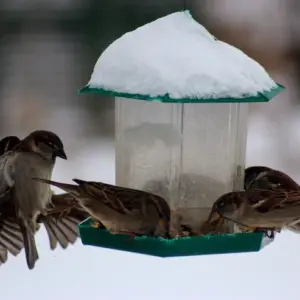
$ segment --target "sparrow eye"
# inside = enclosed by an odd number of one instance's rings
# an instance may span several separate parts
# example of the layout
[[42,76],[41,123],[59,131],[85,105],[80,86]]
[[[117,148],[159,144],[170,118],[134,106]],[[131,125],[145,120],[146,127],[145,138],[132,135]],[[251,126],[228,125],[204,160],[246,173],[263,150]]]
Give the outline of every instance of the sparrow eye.
[[54,144],[52,142],[48,141],[45,143],[52,148],[56,148]]
[[222,203],[219,203],[219,207],[223,207],[225,203],[224,202],[220,202]]

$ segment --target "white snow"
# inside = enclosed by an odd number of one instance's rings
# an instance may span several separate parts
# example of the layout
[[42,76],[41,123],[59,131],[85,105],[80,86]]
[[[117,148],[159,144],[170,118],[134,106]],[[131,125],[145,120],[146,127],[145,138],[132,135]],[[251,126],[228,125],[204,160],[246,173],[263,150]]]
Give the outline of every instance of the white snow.
[[194,20],[188,11],[182,11],[165,16],[125,34],[110,45],[98,59],[88,85],[92,88],[99,88],[124,93],[147,95],[153,97],[162,96],[168,93],[171,98],[219,98],[228,97],[237,98],[245,96],[255,96],[259,92],[270,90],[277,85],[270,77],[262,66],[238,49],[224,42],[216,40],[205,28]]

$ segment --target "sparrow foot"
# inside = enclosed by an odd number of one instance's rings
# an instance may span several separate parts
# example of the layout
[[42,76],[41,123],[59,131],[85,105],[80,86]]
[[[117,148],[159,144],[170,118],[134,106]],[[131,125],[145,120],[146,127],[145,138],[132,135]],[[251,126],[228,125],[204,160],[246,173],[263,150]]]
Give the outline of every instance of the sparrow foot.
[[261,232],[261,230],[259,228],[255,227],[251,227],[247,226],[247,231],[250,232]]
[[256,232],[263,232],[266,236],[267,237],[271,239],[274,239],[275,235],[275,229],[263,228],[257,228],[253,231]]
[[269,231],[266,231],[265,233],[268,238],[273,239],[275,238],[275,234],[273,230]]
[[196,235],[195,233],[190,226],[183,224],[181,224],[181,237],[195,236]]
[[141,236],[143,235],[138,235],[133,232],[127,232],[125,233],[126,232],[120,234],[125,234],[129,236],[128,240],[126,241],[128,242],[132,241],[136,236]]

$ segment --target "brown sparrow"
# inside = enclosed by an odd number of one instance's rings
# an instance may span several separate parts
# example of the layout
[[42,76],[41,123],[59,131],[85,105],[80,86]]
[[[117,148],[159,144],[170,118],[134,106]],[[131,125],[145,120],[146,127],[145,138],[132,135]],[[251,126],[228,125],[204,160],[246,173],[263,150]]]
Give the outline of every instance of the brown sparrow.
[[292,190],[296,190],[300,189],[300,187],[293,179],[283,172],[266,167],[262,166],[252,166],[245,169],[244,190],[255,189],[263,189],[272,190],[277,189]]
[[[70,242],[72,245],[76,240],[78,236],[78,223],[89,217],[89,216],[68,193],[63,194],[59,195],[52,194],[51,203],[53,204],[47,210],[47,215],[39,215],[37,219],[37,223],[41,223],[44,225],[48,235],[50,243],[50,247],[52,250],[56,248],[58,242],[64,250]],[[9,151],[13,150],[21,141],[18,137],[14,136],[8,136],[0,140],[0,155],[2,155]],[[22,246],[23,248],[23,241]],[[0,209],[1,212],[1,206]],[[1,220],[1,214],[0,217]]]
[[22,233],[25,249],[27,264],[29,269],[33,269],[38,256],[34,236],[37,229],[37,217],[45,212],[48,204],[51,199],[52,193],[50,188],[40,183],[32,181],[32,177],[39,177],[47,179],[51,179],[52,173],[55,163],[57,157],[67,159],[61,139],[55,134],[49,131],[41,130],[33,132],[26,137],[15,147],[0,157],[0,197],[9,193],[10,201],[13,205],[19,224]]
[[[262,166],[254,166],[248,167],[245,171],[245,177],[244,186],[245,190],[254,189],[259,189],[276,190],[281,189],[285,191],[299,190],[300,186],[289,176],[283,172],[266,167]],[[300,217],[299,222],[295,221],[288,229],[300,233]]]
[[167,237],[169,231],[170,209],[166,201],[162,198],[156,195],[143,191],[120,187],[115,186],[99,182],[90,182],[77,179],[72,179],[77,185],[61,183],[39,178],[33,178],[35,180],[56,186],[64,190],[77,199],[82,206],[92,217],[100,222],[105,226],[107,230],[114,234],[128,234],[132,236],[137,236],[142,235]]
[[278,190],[274,191],[270,190],[253,190],[228,193],[220,197],[214,204],[208,220],[209,223],[213,222],[220,217],[251,228],[259,228],[273,230],[279,230],[284,227],[289,228],[295,223],[299,223],[300,209],[300,191],[292,191],[286,192],[282,190]]

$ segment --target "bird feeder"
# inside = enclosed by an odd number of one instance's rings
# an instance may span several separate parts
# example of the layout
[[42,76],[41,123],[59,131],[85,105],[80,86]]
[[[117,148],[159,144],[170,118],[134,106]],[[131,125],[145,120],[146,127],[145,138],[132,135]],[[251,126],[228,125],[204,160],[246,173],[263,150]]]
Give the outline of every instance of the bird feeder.
[[[235,190],[242,190],[245,164],[248,106],[248,102],[267,102],[285,88],[272,80],[262,66],[238,49],[215,38],[201,25],[193,19],[189,11],[181,11],[156,20],[122,36],[110,45],[102,54],[96,64],[88,85],[82,89],[79,93],[98,93],[114,95],[116,104],[116,185],[148,191],[164,197],[168,202],[171,209],[171,230],[176,231],[182,224],[197,232],[207,217],[215,200],[222,194]],[[153,255],[161,257],[257,251],[266,243],[270,241],[263,233],[235,233],[233,229],[231,233],[227,234],[182,237],[170,239],[143,237],[136,237],[130,242],[126,236],[111,234],[104,230],[92,228],[89,219],[80,225],[81,238],[84,244]]]

